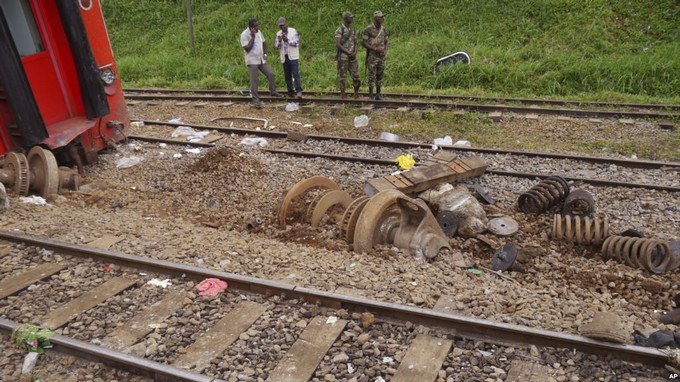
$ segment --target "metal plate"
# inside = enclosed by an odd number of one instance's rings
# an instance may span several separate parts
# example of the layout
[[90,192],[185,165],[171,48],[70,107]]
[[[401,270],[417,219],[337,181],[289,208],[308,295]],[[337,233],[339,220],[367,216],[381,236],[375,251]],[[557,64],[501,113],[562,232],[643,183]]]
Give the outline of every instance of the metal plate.
[[487,227],[489,231],[496,235],[501,236],[508,236],[513,234],[518,231],[518,224],[515,220],[508,216],[505,216],[489,220]]
[[512,266],[516,259],[518,254],[518,250],[517,246],[512,243],[505,243],[500,249],[496,251],[491,261],[491,266],[494,271],[503,271],[508,270]]
[[457,230],[459,226],[459,219],[450,211],[442,211],[437,214],[436,219],[445,235],[448,237],[451,237],[456,234]]

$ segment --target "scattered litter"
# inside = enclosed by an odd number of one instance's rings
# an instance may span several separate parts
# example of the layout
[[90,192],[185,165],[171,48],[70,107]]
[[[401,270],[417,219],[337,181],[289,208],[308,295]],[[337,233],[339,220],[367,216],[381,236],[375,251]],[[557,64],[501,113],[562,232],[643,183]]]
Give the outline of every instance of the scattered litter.
[[357,266],[358,265],[354,262],[350,264],[349,267],[352,268],[356,268]]
[[291,121],[290,123],[292,124],[299,125],[303,125],[303,123],[295,121]]
[[47,203],[45,199],[39,196],[31,195],[33,196],[24,197],[20,197],[20,201],[24,203],[30,203],[28,204],[38,205],[42,206],[47,204]]
[[199,295],[204,296],[217,296],[221,292],[225,290],[228,286],[227,282],[220,280],[216,278],[207,278],[199,283],[195,288],[199,291]]
[[333,316],[329,316],[326,322],[328,324],[333,324],[337,322],[338,318],[339,317]]
[[7,197],[6,190],[4,184],[0,183],[0,207],[4,209],[9,209],[10,204],[9,203],[9,198]]
[[252,146],[259,145],[260,147],[264,147],[268,145],[268,141],[264,138],[243,138],[240,142],[239,144],[242,144],[248,146]]
[[39,255],[46,257],[52,256],[54,253],[55,252],[47,249],[41,248],[38,252]]
[[22,374],[31,374],[32,371],[36,364],[38,359],[39,353],[35,352],[29,352],[25,357],[22,367]]
[[392,133],[386,132],[381,132],[379,135],[379,139],[382,140],[393,142],[398,142],[400,139],[401,138],[397,135]]
[[189,148],[185,149],[185,152],[193,154],[198,154],[200,153],[200,149],[198,148]]
[[443,138],[435,138],[434,141],[432,148],[435,149],[439,148],[441,146],[450,146],[453,144],[452,139],[450,136],[446,136]]
[[290,102],[292,103],[288,103],[285,107],[285,111],[290,112],[296,111],[299,110],[299,105],[298,103]]
[[472,147],[470,142],[466,140],[458,140],[460,141],[456,141],[453,145],[453,147],[464,148],[470,148]]
[[304,124],[303,127],[307,128],[312,127],[314,126],[311,124]]
[[347,365],[347,369],[349,374],[355,373],[354,372],[355,370],[352,363],[350,362],[348,362]]
[[166,288],[172,284],[170,280],[171,279],[167,279],[161,280],[155,278],[148,281],[147,284],[158,286],[165,289]]
[[194,142],[199,141],[206,137],[206,136],[210,134],[210,131],[206,130],[204,130],[202,131],[196,132],[195,134],[187,136],[187,140],[191,142]]
[[182,123],[182,118],[180,117],[172,119],[171,119],[167,122],[172,123]]
[[471,273],[477,275],[481,275],[482,273],[482,271],[478,269],[474,268],[471,268],[466,270],[468,271],[466,272]]
[[373,381],[376,382],[385,382],[385,380],[380,376],[379,376]]
[[159,143],[159,147],[162,148],[166,148],[167,146],[167,144],[165,143]]
[[159,156],[163,156],[166,154],[163,152],[159,152]]
[[386,357],[388,356],[384,357],[383,356],[382,362],[388,364],[394,363],[392,362],[394,361],[392,357]]
[[493,353],[488,351],[478,350],[478,351],[483,357],[487,358],[493,355]]
[[361,115],[354,118],[354,125],[356,128],[360,128],[368,126],[369,121],[369,117],[366,115]]
[[148,274],[144,272],[140,272],[139,275],[144,276],[146,276]]
[[144,122],[142,121],[132,121],[130,124],[131,127],[142,127],[144,126]]
[[400,156],[396,158],[396,162],[402,170],[410,170],[415,164],[415,160],[411,154],[407,154],[409,155],[400,155]]
[[127,157],[119,159],[116,163],[116,168],[120,169],[129,168],[134,166],[138,164],[142,161],[142,157],[134,156],[130,156],[132,157]]
[[173,158],[181,158],[182,156],[182,154],[181,153],[177,153],[173,155]]
[[23,324],[13,329],[11,336],[11,342],[31,352],[38,354],[44,353],[44,349],[52,348],[52,344],[50,343],[49,339],[55,335],[54,331],[46,327],[40,327],[30,324]]
[[188,126],[179,126],[172,132],[171,137],[175,138],[181,136],[191,136],[196,134],[197,132],[192,128]]

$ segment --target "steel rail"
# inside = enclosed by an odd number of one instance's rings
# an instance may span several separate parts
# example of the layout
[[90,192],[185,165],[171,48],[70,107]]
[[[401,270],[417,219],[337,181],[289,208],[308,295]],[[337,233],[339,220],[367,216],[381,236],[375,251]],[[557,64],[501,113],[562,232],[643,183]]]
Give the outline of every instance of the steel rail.
[[[674,113],[646,112],[627,111],[619,110],[615,111],[555,108],[551,109],[522,106],[502,105],[491,105],[464,103],[411,101],[407,100],[382,100],[323,98],[296,100],[300,104],[308,104],[317,103],[334,105],[339,104],[345,104],[357,106],[372,106],[386,108],[397,108],[406,107],[423,110],[434,108],[446,110],[460,109],[477,112],[509,112],[529,114],[561,115],[566,116],[596,118],[610,118],[621,117],[642,119],[646,118],[667,119],[680,118],[680,114]],[[228,102],[251,102],[252,98],[241,96],[202,96],[180,95],[126,95],[127,100],[172,100],[195,101]],[[261,97],[262,100],[281,101],[281,98]]]
[[[550,105],[600,107],[616,107],[642,109],[662,110],[673,111],[680,111],[680,105],[670,104],[645,104],[625,103],[594,101],[577,101],[561,100],[516,98],[492,97],[425,94],[401,93],[383,93],[384,97],[397,98],[432,99],[451,100],[470,100],[484,102],[516,103],[520,104],[543,105]],[[223,90],[201,89],[152,89],[130,88],[123,90],[128,93],[160,93],[175,94],[186,93],[201,94],[222,95],[233,94],[248,95],[250,90]],[[329,91],[307,91],[304,93],[315,97],[326,96],[332,96],[339,97],[341,92]],[[367,97],[367,93],[359,93],[363,97]]]
[[623,345],[599,341],[581,336],[512,324],[502,323],[451,313],[446,313],[433,310],[322,291],[264,279],[202,268],[198,267],[117,252],[7,231],[0,231],[0,239],[44,248],[65,254],[94,259],[108,263],[118,264],[122,266],[185,277],[196,281],[213,277],[227,281],[232,288],[267,295],[281,295],[288,298],[299,299],[337,309],[346,309],[352,312],[374,312],[377,317],[411,322],[437,328],[465,336],[484,339],[493,343],[504,342],[545,347],[574,349],[593,354],[606,355],[626,361],[637,362],[652,366],[662,367],[667,362],[667,356],[659,350],[632,345]]
[[[391,160],[349,156],[321,153],[261,148],[260,150],[268,153],[311,158],[322,158],[331,160],[348,162],[372,164],[387,166],[395,166],[395,161]],[[670,192],[680,192],[680,187],[658,185],[638,183],[621,182],[566,176],[561,176],[565,179],[572,182],[579,182],[596,186],[632,188],[639,188]],[[128,135],[128,139],[134,139],[142,141],[159,142],[182,145],[199,145],[202,147],[214,147],[215,145],[211,143],[197,143],[185,142],[169,139],[132,135]],[[552,175],[532,173],[526,173],[487,169],[485,173],[500,176],[515,177],[533,179],[544,179]]]
[[[109,349],[89,343],[79,341],[69,337],[61,335],[57,335],[50,338],[50,342],[53,346],[53,349],[58,352],[68,354],[80,358],[102,363],[118,369],[128,371],[134,374],[153,379],[155,381],[198,382],[217,382],[218,380],[208,377],[186,370]],[[0,318],[0,330],[10,334],[21,324],[6,319]]]
[[[440,148],[447,150],[478,153],[509,155],[520,155],[528,157],[533,157],[576,160],[589,163],[612,164],[623,167],[656,169],[661,168],[680,168],[680,162],[670,162],[597,157],[568,154],[496,149],[484,148],[469,148],[444,145]],[[305,134],[308,138],[323,141],[338,141],[346,144],[391,147],[409,149],[420,148],[427,149],[432,148],[432,144],[409,142],[396,142],[381,140],[311,134]],[[183,125],[198,129],[206,129],[241,135],[254,135],[262,137],[279,138],[286,138],[288,133],[279,131],[256,130],[240,128],[206,125],[166,122],[142,120],[145,125],[157,125],[178,127]]]

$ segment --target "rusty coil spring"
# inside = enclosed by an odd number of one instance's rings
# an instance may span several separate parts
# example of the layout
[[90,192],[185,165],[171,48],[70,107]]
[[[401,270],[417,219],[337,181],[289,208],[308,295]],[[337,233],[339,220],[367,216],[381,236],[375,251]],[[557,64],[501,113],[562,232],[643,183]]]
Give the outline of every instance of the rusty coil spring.
[[555,214],[553,223],[552,236],[557,239],[580,244],[587,244],[600,245],[609,235],[609,223],[606,217],[602,219],[598,218],[592,218],[585,216],[576,216]]
[[570,192],[569,186],[566,180],[559,176],[550,176],[534,186],[529,190],[521,194],[518,201],[518,204],[521,211],[528,214],[538,214],[547,211],[559,203],[561,203]]
[[672,261],[672,256],[671,249],[668,243],[661,240],[645,238],[620,236],[610,236],[604,242],[602,249],[602,253],[605,258],[613,257],[620,262],[632,267],[643,269],[657,274],[672,270],[668,268],[677,267],[677,262]]

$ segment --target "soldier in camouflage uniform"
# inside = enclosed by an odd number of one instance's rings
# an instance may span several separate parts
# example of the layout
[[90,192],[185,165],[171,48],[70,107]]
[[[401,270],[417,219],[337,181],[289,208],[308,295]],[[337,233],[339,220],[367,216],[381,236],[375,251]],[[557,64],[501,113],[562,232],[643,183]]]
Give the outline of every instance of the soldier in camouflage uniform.
[[351,27],[353,20],[353,15],[349,12],[342,12],[344,22],[335,32],[335,37],[337,52],[336,54],[337,66],[338,86],[340,90],[342,99],[348,98],[345,91],[346,83],[346,75],[348,70],[352,78],[354,89],[354,94],[353,96],[356,100],[359,96],[358,92],[361,85],[358,72],[358,61],[356,57],[357,42],[355,29]]
[[380,10],[373,13],[374,18],[374,22],[365,29],[362,34],[363,45],[367,50],[366,64],[368,72],[368,80],[369,98],[373,98],[373,86],[376,86],[375,100],[381,100],[381,84],[384,71],[385,60],[388,46],[388,30],[382,25],[384,15]]

